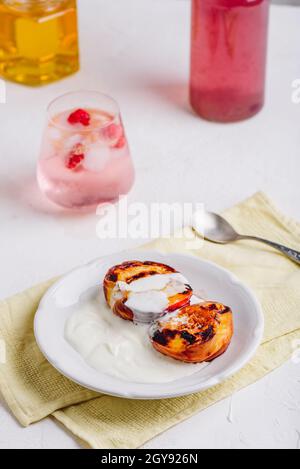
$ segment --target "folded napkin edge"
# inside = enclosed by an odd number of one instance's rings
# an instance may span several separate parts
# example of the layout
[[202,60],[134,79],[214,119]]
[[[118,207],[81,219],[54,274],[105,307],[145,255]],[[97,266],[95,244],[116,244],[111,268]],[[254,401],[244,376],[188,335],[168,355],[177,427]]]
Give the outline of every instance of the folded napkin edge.
[[[7,406],[9,411],[16,419],[21,426],[25,428],[32,424],[42,420],[45,418],[44,409],[40,408],[40,412],[35,407],[35,414],[30,413],[25,410],[20,402],[16,400],[12,389],[5,383],[5,376],[4,378],[0,372],[0,392]],[[60,397],[56,401],[52,401],[51,406],[53,408],[49,408],[49,415],[54,413],[59,408],[62,410],[72,405],[80,404],[91,400],[100,398],[102,394],[98,394],[86,388],[82,388],[77,394],[72,394],[69,399],[66,400],[62,407]]]

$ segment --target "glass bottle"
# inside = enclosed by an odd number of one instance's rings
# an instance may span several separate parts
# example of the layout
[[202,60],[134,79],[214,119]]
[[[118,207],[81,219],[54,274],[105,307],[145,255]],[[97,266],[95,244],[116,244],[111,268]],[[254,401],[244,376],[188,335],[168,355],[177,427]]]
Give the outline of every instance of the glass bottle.
[[229,122],[242,120],[251,117],[262,109],[264,102],[267,40],[269,8],[269,0],[193,0],[192,5],[191,73],[190,82],[190,103],[197,114],[208,120],[220,122]]
[[79,68],[78,36],[77,27],[77,9],[76,0],[0,0],[0,75],[5,79],[23,84],[32,86],[44,84],[57,80],[76,72]]

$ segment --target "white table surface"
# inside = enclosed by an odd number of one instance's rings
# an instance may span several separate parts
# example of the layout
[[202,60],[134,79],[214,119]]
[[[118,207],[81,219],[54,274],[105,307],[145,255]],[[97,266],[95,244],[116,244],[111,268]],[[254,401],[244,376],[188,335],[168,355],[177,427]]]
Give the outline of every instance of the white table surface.
[[[217,125],[201,121],[189,111],[187,100],[189,49],[189,1],[178,0],[79,0],[82,62],[81,72],[71,78],[43,88],[31,89],[11,84],[7,84],[7,104],[0,104],[1,124],[0,151],[0,254],[0,297],[5,297],[98,256],[138,244],[135,240],[119,241],[100,241],[96,235],[97,215],[71,216],[47,206],[39,195],[34,182],[34,172],[45,116],[45,107],[50,100],[63,92],[83,88],[101,90],[113,95],[120,103],[137,171],[137,180],[129,201],[156,202],[203,202],[211,209],[219,211],[234,204],[258,190],[264,190],[287,215],[300,219],[299,192],[300,105],[292,104],[292,82],[300,76],[300,8],[273,6],[271,14],[267,102],[263,112],[252,120],[234,125]],[[159,436],[147,444],[148,448],[300,448],[300,366],[291,361],[269,376],[235,395],[232,400],[232,424],[228,418],[231,402],[227,400],[212,407]],[[78,448],[76,441],[50,418],[25,429],[21,428],[4,405],[0,405],[0,448]]]

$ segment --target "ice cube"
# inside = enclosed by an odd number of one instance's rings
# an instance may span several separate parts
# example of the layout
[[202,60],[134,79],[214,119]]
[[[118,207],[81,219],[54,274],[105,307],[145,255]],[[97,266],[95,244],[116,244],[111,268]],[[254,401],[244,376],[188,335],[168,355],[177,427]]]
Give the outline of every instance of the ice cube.
[[53,127],[49,129],[48,134],[50,140],[58,141],[61,137],[62,139],[62,134],[60,130],[56,128]]
[[105,140],[108,140],[113,147],[123,136],[125,134],[122,126],[118,124],[113,123],[103,129],[102,130],[102,134]]
[[78,134],[75,134],[65,140],[64,144],[64,148],[67,150],[71,150],[77,145],[82,143],[83,142],[83,138],[82,135]]
[[102,145],[98,143],[99,144],[92,144],[89,148],[85,153],[85,157],[83,161],[83,167],[88,170],[95,172],[99,172],[105,167],[107,163],[110,158],[110,149],[106,146]]

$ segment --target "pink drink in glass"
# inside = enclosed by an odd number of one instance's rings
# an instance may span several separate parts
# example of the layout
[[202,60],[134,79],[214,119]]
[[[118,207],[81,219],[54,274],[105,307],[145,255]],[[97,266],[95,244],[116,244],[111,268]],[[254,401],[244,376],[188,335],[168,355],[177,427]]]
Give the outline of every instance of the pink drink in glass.
[[251,117],[262,109],[264,102],[266,57],[269,6],[269,0],[193,0],[192,7],[191,75],[190,82],[190,101],[193,108],[200,116],[208,120],[220,122],[229,122],[242,120]]
[[57,204],[66,208],[83,208],[115,200],[121,195],[128,193],[134,183],[134,171],[127,140],[117,104],[112,98],[98,93],[90,92],[81,92],[79,93],[70,93],[55,100],[49,107],[49,114],[48,123],[45,131],[37,173],[39,186],[48,198]]

